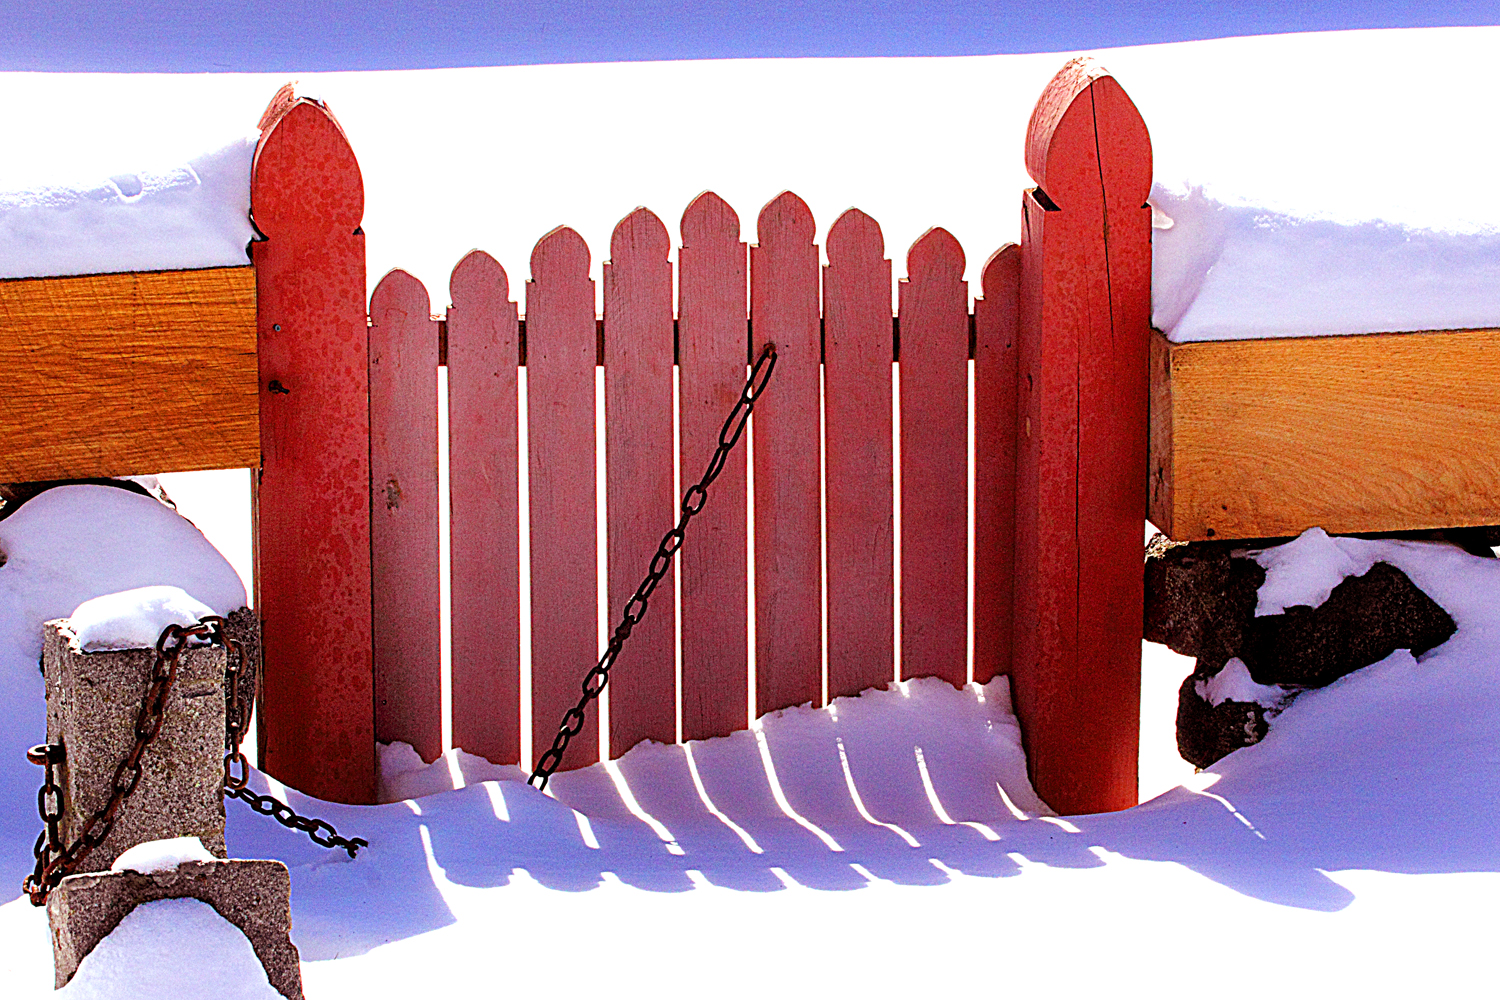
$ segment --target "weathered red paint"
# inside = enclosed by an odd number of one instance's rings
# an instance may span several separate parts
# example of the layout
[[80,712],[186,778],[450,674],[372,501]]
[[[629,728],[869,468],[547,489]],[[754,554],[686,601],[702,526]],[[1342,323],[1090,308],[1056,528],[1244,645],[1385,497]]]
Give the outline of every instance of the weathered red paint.
[[[673,359],[674,349],[670,236],[657,216],[641,207],[622,220],[613,231],[610,260],[604,264],[606,478],[607,482],[608,604],[612,616],[624,612],[663,535],[675,523],[673,432]],[[610,686],[610,751],[616,758],[643,739],[671,744],[677,740],[675,574],[671,567],[649,599],[649,610],[612,670]]]
[[1136,803],[1142,596],[1141,532],[1145,514],[1150,284],[1150,140],[1143,120],[1119,85],[1093,62],[1075,59],[1053,79],[1037,104],[1027,136],[1027,168],[1039,187],[1024,196],[1019,374],[1021,432],[1017,465],[1017,550],[1014,687],[1034,785],[1043,798],[1062,814],[1125,808]]
[[974,681],[982,684],[1012,671],[1015,567],[1015,486],[1018,317],[1021,255],[1019,246],[1009,243],[991,256],[982,274],[983,297],[975,301],[975,484]]
[[[749,703],[747,590],[746,441],[730,454],[679,556],[682,628],[682,735],[688,741],[721,735],[747,728]],[[684,483],[696,482],[716,447],[723,422],[738,397],[745,379],[749,346],[747,330],[747,254],[737,214],[718,196],[708,191],[690,203],[681,220],[683,243],[679,253],[679,370],[680,464]]]
[[901,668],[903,678],[933,676],[960,687],[967,682],[968,288],[964,279],[965,257],[959,243],[945,229],[933,228],[911,246],[907,259],[908,278],[899,287],[901,400],[902,590],[902,627]]
[[487,254],[473,250],[454,268],[450,281],[451,305],[447,315],[448,361],[452,689],[453,744],[499,764],[520,761],[520,675],[518,394],[519,341],[517,304],[509,299],[509,279],[500,264]]
[[755,355],[768,343],[774,343],[779,354],[771,386],[761,398],[754,414],[756,643],[756,709],[758,714],[804,703],[822,703],[820,412],[820,356],[819,259],[813,216],[803,200],[786,191],[762,208],[757,224],[758,242],[750,253],[751,314]]
[[376,740],[385,743],[406,742],[429,763],[442,753],[440,634],[437,369],[438,339],[427,290],[412,275],[396,269],[383,277],[370,298],[369,360],[374,704]]
[[[599,657],[595,421],[596,324],[594,283],[589,277],[590,255],[584,240],[571,228],[560,227],[542,238],[533,250],[526,302],[527,324],[528,449],[530,526],[533,760],[551,746],[565,711],[578,701],[582,677]],[[563,766],[574,769],[598,761],[598,719],[592,713],[569,747]]]
[[892,272],[878,222],[857,209],[849,209],[832,225],[827,238],[828,265],[824,268],[823,305],[825,320],[825,404],[828,690],[830,698],[857,694],[867,688],[883,688],[894,679],[894,588],[892,384],[893,343],[891,318]]
[[251,184],[252,215],[265,240],[251,245],[257,276],[262,467],[255,479],[257,605],[264,628],[264,682],[258,718],[260,765],[277,779],[316,797],[350,803],[372,802],[374,795],[374,734],[372,712],[368,385],[362,178],[353,151],[334,117],[318,102],[299,100],[272,106],[255,158]]

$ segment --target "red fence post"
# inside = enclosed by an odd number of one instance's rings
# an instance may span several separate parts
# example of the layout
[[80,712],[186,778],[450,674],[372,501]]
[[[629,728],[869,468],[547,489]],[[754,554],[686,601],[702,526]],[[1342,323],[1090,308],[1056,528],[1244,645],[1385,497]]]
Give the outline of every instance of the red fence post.
[[1151,261],[1149,195],[1152,162],[1149,135],[1139,113],[1119,85],[1091,60],[1074,60],[1045,88],[1028,125],[1026,167],[1038,186],[1024,194],[1018,416],[1015,693],[1035,789],[1042,798],[1064,815],[1127,808],[1137,801],[1143,525],[1146,507],[1148,366]]
[[371,802],[374,794],[374,739],[372,711],[368,376],[362,177],[353,152],[336,119],[319,103],[279,93],[264,121],[251,182],[252,218],[266,240],[252,244],[257,283],[262,467],[256,479],[256,601],[264,628],[264,684],[258,719],[260,765],[279,780],[319,798],[352,803]]

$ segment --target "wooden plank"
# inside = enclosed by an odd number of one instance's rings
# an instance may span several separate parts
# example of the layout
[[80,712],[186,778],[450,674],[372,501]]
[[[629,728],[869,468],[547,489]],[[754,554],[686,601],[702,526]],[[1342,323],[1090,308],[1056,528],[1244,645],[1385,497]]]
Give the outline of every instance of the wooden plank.
[[256,466],[260,461],[255,334],[255,273],[247,267],[0,280],[0,371],[6,372],[6,391],[0,394],[0,482],[10,482]]
[[826,481],[828,697],[854,695],[867,688],[883,688],[894,679],[894,589],[892,389],[893,344],[891,319],[892,273],[879,224],[865,213],[850,208],[829,230],[823,285],[825,328],[825,443]]
[[[599,655],[595,448],[596,321],[594,283],[589,277],[590,255],[584,240],[571,228],[560,227],[542,238],[533,250],[527,293],[527,355],[530,531],[533,761],[550,748],[564,714],[579,699],[582,679]],[[572,740],[563,765],[570,769],[598,761],[597,715],[590,715],[581,733]]]
[[[610,261],[604,264],[606,464],[607,470],[608,602],[612,621],[629,603],[665,532],[675,524],[673,385],[674,344],[670,236],[657,216],[641,207],[623,219],[612,233]],[[618,757],[643,739],[671,744],[677,740],[675,577],[670,565],[612,672],[609,692],[611,754]]]
[[1020,372],[1022,436],[1018,447],[1015,645],[1027,653],[1015,663],[1013,680],[1034,786],[1041,797],[1062,814],[1126,808],[1136,802],[1140,674],[1139,621],[1142,607],[1141,530],[1145,509],[1150,281],[1150,141],[1143,121],[1119,85],[1090,60],[1074,60],[1050,82],[1033,115],[1027,137],[1027,168],[1039,186],[1024,196]]
[[959,688],[967,682],[968,427],[968,289],[963,277],[966,259],[958,242],[945,229],[933,228],[912,245],[907,258],[908,277],[898,288],[901,329],[901,385],[902,620],[901,677],[938,676]]
[[1153,477],[1160,468],[1165,489],[1153,497],[1153,521],[1166,509],[1161,527],[1175,538],[1194,540],[1292,536],[1314,525],[1338,533],[1500,524],[1500,329],[1471,330],[1173,344],[1154,334],[1153,402],[1166,407],[1152,413]]
[[472,251],[455,267],[449,284],[452,301],[447,317],[448,341],[451,628],[452,721],[454,745],[500,764],[520,761],[520,673],[518,395],[519,340],[517,306],[510,299],[508,277],[500,264],[484,252]]
[[820,366],[819,257],[812,213],[797,195],[785,191],[762,209],[757,222],[758,243],[750,252],[751,313],[756,357],[767,342],[776,344],[779,357],[771,381],[754,414],[756,645],[756,714],[822,700],[820,416]]
[[372,575],[375,738],[383,743],[406,742],[429,763],[442,753],[440,634],[437,373],[437,324],[431,317],[430,298],[419,280],[397,269],[384,276],[371,296],[369,357]]
[[368,357],[362,182],[357,162],[337,122],[321,104],[299,99],[261,137],[251,182],[252,214],[266,240],[252,244],[257,282],[262,467],[256,483],[256,604],[263,621],[264,675],[258,722],[261,767],[285,783],[322,799],[369,803],[374,797],[374,759],[369,486]]
[[1017,359],[1021,254],[1018,245],[1008,244],[990,256],[982,275],[983,297],[975,301],[975,487],[974,680],[981,684],[1012,671],[1015,564],[1015,471],[1017,428]]
[[[692,536],[678,557],[681,576],[682,733],[685,740],[707,739],[747,728],[749,719],[746,441],[742,439],[709,492],[709,499],[692,524]],[[737,399],[744,383],[749,346],[747,330],[747,254],[737,214],[718,196],[708,191],[692,201],[681,220],[683,243],[679,253],[680,461],[684,483],[696,482],[714,452],[724,420]]]

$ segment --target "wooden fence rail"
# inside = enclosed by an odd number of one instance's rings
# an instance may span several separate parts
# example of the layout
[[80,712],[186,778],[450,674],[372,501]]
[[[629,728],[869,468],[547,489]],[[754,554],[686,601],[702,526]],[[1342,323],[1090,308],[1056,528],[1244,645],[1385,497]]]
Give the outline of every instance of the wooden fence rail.
[[[742,729],[757,714],[924,675],[965,684],[971,627],[974,681],[1011,674],[1038,793],[1065,813],[1117,808],[1134,803],[1140,616],[1139,526],[1144,516],[1149,265],[1149,138],[1123,91],[1098,69],[1071,63],[1044,92],[1028,138],[1028,165],[1041,187],[1027,194],[1025,239],[988,259],[971,316],[963,250],[946,230],[931,229],[908,249],[892,315],[892,267],[876,220],[850,209],[829,228],[824,267],[809,207],[789,191],[762,208],[748,253],[735,211],[710,192],[685,209],[674,276],[669,229],[646,208],[627,215],[612,233],[598,320],[589,248],[574,230],[559,227],[536,243],[524,292],[524,331],[505,268],[477,251],[455,266],[441,327],[422,284],[401,270],[386,275],[370,298],[367,334],[350,327],[364,313],[359,171],[338,124],[321,104],[282,101],[257,155],[253,210],[268,242],[258,245],[264,466],[259,479],[258,569],[267,643],[261,759],[273,774],[316,795],[368,802],[373,740],[405,740],[430,761],[442,750],[439,662],[438,366],[449,366],[453,744],[500,762],[522,762],[545,749],[599,651],[597,490],[604,489],[608,609],[617,616],[675,515],[679,486],[697,480],[756,351],[774,342],[779,360],[747,441],[732,457],[616,669],[609,690],[609,747],[616,756],[640,740],[698,739]],[[532,749],[522,754],[521,654],[529,652]],[[598,759],[594,720],[569,748],[569,768]],[[603,366],[604,475],[596,480],[596,372]],[[530,583],[530,650],[521,650],[521,579]],[[520,566],[521,526],[529,527],[530,566]],[[520,507],[523,460],[530,504]]]

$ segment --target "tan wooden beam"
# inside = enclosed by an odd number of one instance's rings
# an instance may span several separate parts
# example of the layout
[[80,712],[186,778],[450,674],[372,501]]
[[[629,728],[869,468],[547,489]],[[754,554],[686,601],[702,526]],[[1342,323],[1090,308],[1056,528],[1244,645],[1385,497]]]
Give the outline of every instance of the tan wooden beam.
[[1315,525],[1332,532],[1388,531],[1500,524],[1500,329],[1467,330],[1171,344],[1158,332],[1153,332],[1149,504],[1151,521],[1175,540],[1262,538],[1293,535]]
[[3,280],[0,288],[0,482],[257,466],[259,462],[255,276],[248,267]]

